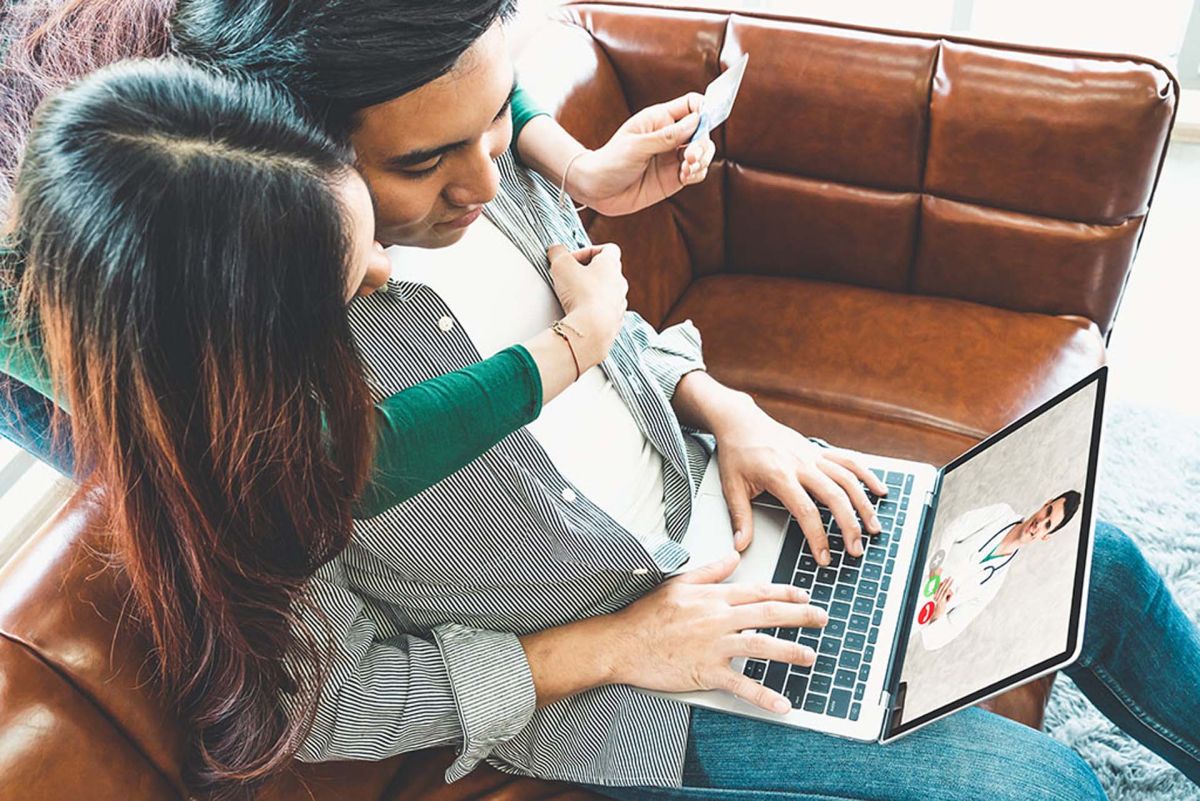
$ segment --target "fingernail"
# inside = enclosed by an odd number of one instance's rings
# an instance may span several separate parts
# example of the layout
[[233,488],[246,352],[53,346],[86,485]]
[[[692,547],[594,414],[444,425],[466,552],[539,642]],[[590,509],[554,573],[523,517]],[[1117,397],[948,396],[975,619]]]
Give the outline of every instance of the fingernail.
[[818,555],[818,559],[822,565],[828,565],[831,557],[829,549],[823,548]]
[[800,651],[800,657],[802,660],[809,661],[815,660],[816,655],[814,650],[807,646],[801,646]]
[[772,704],[772,708],[776,713],[783,714],[790,712],[792,708],[789,702],[783,699],[775,699]]
[[817,610],[816,619],[819,625],[825,625],[828,621],[828,613],[826,610],[818,608]]

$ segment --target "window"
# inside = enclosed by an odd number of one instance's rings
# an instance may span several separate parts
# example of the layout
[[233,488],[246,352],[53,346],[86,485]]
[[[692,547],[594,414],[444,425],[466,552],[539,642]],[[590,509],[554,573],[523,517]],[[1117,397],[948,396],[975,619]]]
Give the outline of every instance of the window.
[[74,489],[74,484],[51,468],[7,440],[0,438],[0,565],[6,562],[13,552],[63,504]]

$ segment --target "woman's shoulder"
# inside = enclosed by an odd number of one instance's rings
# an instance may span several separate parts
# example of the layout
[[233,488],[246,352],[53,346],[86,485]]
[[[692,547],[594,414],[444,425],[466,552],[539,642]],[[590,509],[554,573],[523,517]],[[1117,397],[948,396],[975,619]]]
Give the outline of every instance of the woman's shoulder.
[[0,334],[4,333],[8,327],[9,313],[11,304],[14,300],[18,289],[17,285],[23,270],[23,260],[18,250],[0,237]]

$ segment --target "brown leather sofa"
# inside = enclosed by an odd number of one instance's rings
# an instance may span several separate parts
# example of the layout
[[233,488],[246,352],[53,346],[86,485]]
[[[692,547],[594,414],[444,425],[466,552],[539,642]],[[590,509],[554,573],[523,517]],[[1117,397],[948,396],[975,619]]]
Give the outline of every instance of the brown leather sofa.
[[[941,463],[1105,360],[1105,348],[1155,187],[1179,92],[1168,71],[1142,58],[1046,51],[749,14],[577,2],[531,47],[521,78],[586,143],[597,146],[633,110],[704,85],[744,51],[753,54],[734,115],[715,135],[719,154],[706,183],[631,218],[589,220],[592,237],[622,244],[633,306],[655,323],[692,318],[702,331],[710,370],[720,379],[752,392],[766,408],[802,431],[845,445]],[[88,502],[77,499],[0,572],[0,797],[7,801],[179,799],[177,729],[155,702],[143,675],[146,644],[122,623],[122,581],[94,555],[104,533]],[[399,756],[382,762],[305,766],[266,795],[278,799],[585,799],[593,796],[553,784],[507,778],[487,768],[448,788],[439,778],[451,755],[444,750]]]

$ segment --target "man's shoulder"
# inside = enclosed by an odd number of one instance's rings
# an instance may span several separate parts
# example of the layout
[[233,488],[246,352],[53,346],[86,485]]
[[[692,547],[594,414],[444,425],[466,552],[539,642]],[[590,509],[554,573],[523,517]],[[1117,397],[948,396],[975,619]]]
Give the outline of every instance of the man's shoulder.
[[960,514],[948,527],[947,535],[959,541],[965,539],[990,522],[1002,517],[1015,515],[1010,506],[1004,503],[998,503],[969,510]]

